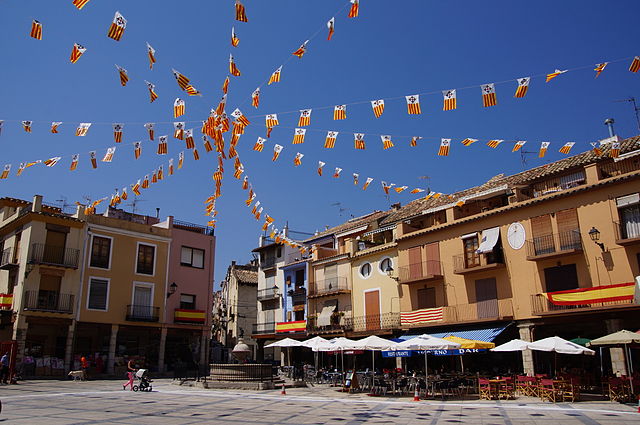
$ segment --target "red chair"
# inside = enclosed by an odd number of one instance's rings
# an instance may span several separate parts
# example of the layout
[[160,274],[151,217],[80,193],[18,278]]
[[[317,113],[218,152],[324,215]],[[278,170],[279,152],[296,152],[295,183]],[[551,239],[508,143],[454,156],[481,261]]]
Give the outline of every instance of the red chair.
[[559,392],[559,390],[556,386],[554,381],[551,379],[541,379],[539,387],[539,395],[542,401],[546,401],[547,400],[555,403]]

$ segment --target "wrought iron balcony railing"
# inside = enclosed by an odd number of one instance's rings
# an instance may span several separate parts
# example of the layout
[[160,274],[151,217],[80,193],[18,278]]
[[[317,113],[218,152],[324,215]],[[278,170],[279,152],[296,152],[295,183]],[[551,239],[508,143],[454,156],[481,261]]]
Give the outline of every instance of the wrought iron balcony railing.
[[29,262],[36,264],[41,264],[65,267],[76,269],[78,266],[80,250],[76,249],[68,248],[39,243],[34,243],[32,245],[29,257]]
[[559,255],[570,254],[583,249],[579,229],[569,231],[539,236],[527,241],[527,259],[546,258]]
[[346,277],[334,277],[332,278],[328,278],[324,280],[314,282],[310,285],[309,296],[317,296],[335,293],[344,292],[351,292]]
[[23,309],[30,311],[38,311],[69,314],[72,314],[74,310],[74,295],[70,294],[60,293],[56,291],[38,290],[40,291],[26,291]]
[[126,318],[127,321],[154,322],[159,322],[159,307],[150,306],[144,305],[127,305]]

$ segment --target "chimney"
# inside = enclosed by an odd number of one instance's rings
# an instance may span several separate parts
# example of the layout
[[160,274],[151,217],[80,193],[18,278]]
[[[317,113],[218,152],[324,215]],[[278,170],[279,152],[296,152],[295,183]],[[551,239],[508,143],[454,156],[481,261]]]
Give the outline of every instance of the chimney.
[[33,211],[31,212],[41,212],[42,210],[42,199],[43,199],[42,195],[35,195],[33,198],[32,206],[31,210]]
[[160,208],[156,208],[156,218],[159,219],[160,215]]
[[608,127],[609,133],[609,137],[612,138],[615,136],[615,132],[613,126],[614,122],[615,122],[613,118],[607,118],[604,122],[604,124]]
[[401,203],[399,202],[397,203],[395,203],[391,205],[391,208],[395,211],[399,210],[401,207]]

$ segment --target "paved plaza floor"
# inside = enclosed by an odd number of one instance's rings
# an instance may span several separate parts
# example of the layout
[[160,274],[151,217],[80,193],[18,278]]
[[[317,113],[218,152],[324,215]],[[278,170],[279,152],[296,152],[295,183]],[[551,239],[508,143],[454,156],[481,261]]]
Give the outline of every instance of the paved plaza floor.
[[443,401],[434,400],[413,402],[410,397],[368,397],[364,394],[343,394],[328,386],[287,389],[287,396],[280,395],[280,390],[262,391],[236,391],[208,390],[172,385],[171,380],[154,380],[152,392],[124,392],[120,381],[30,381],[10,386],[0,386],[0,399],[2,403],[0,422],[25,425],[92,424],[189,424],[214,423],[275,425],[280,424],[335,424],[350,425],[368,423],[390,424],[480,424],[583,425],[640,424],[640,414],[636,413],[638,407],[606,402],[542,403],[532,398],[522,398],[511,401]]

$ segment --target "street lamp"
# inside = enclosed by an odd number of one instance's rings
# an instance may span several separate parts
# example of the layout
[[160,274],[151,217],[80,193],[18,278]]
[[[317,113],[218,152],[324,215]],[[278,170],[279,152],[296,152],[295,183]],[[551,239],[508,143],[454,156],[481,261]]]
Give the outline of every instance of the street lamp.
[[385,271],[388,277],[389,277],[397,281],[399,280],[399,277],[393,275],[394,270],[390,263],[389,265],[388,263],[386,270]]
[[602,252],[604,252],[605,248],[604,243],[598,242],[600,238],[600,231],[594,227],[592,227],[590,231],[588,233],[592,241],[601,248]]
[[169,287],[169,291],[167,292],[166,297],[168,298],[176,292],[178,286],[174,281]]

